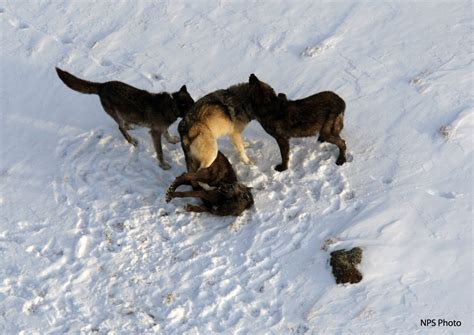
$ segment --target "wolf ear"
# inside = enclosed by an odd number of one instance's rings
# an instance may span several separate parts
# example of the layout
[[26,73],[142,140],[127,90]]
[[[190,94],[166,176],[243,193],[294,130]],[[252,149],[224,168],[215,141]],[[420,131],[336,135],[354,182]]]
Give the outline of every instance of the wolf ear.
[[286,94],[282,93],[279,93],[278,96],[279,99],[282,100],[287,100],[287,98]]
[[187,92],[187,88],[186,85],[184,85],[180,88],[180,92]]
[[249,78],[249,83],[251,84],[255,84],[259,82],[259,79],[255,76],[256,75],[252,73]]

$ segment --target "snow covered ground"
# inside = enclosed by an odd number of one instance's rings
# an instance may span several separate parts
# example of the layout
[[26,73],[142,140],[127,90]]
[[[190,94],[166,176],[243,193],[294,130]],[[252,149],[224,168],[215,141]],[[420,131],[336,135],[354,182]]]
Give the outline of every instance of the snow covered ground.
[[[0,1],[1,42],[0,109],[0,334],[35,333],[284,334],[389,334],[442,333],[465,334],[472,332],[473,76],[473,5],[471,1],[226,1]],[[251,72],[294,100],[322,90],[333,90],[347,102],[344,135],[351,161],[340,168],[334,164],[338,148],[313,138],[292,140],[290,170],[279,174],[272,169],[280,160],[276,142],[253,121],[243,135],[251,144],[248,153],[256,165],[242,165],[228,140],[222,140],[222,151],[229,157],[242,181],[254,188],[255,207],[237,219],[184,213],[185,200],[164,201],[164,192],[173,179],[185,169],[180,145],[165,144],[165,156],[173,167],[169,172],[159,169],[147,130],[133,131],[140,143],[136,149],[125,142],[113,121],[103,111],[96,96],[83,95],[69,89],[56,77],[55,66],[93,81],[120,80],[152,92],[176,90],[185,83],[195,99],[211,91],[247,80]],[[360,246],[364,252],[361,268],[365,278],[357,285],[336,285],[328,263],[331,250]],[[421,327],[420,319],[461,320],[461,327]]]

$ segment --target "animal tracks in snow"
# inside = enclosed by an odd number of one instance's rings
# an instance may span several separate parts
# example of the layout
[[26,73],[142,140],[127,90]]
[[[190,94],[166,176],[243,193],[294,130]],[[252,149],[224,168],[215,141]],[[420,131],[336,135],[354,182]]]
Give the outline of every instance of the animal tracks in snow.
[[311,58],[323,53],[325,50],[333,48],[335,43],[334,41],[328,40],[319,45],[311,47],[308,47],[303,51],[302,56]]
[[304,51],[300,54],[304,57],[312,58],[324,53],[325,51],[333,48],[343,39],[347,29],[346,27],[348,24],[348,19],[353,13],[356,6],[355,4],[347,9],[343,17],[339,21],[335,22],[328,32],[327,32],[325,37],[319,41],[316,45],[306,47]]
[[448,199],[448,200],[457,198],[459,196],[454,192],[446,192],[430,189],[429,189],[426,191],[429,195],[443,198]]
[[[54,184],[55,199],[75,214],[75,225],[71,228],[73,249],[67,255],[81,261],[82,266],[68,269],[66,263],[58,262],[44,274],[48,279],[53,271],[64,271],[79,276],[76,291],[92,292],[98,301],[107,301],[109,311],[100,318],[131,318],[135,323],[128,330],[133,332],[148,329],[174,332],[187,330],[197,318],[213,332],[222,332],[235,327],[249,331],[268,329],[282,322],[283,297],[289,285],[282,277],[280,259],[302,248],[315,219],[298,200],[302,197],[311,197],[320,215],[328,215],[342,207],[346,201],[344,197],[350,190],[340,168],[334,164],[337,149],[327,144],[318,144],[316,139],[295,140],[290,169],[283,173],[274,172],[262,173],[262,169],[271,169],[270,162],[260,160],[261,143],[257,140],[249,149],[251,156],[259,158],[256,166],[247,167],[239,163],[235,169],[244,183],[257,186],[255,207],[237,218],[219,218],[207,214],[195,215],[181,211],[183,202],[164,203],[164,194],[170,182],[185,169],[181,150],[175,145],[165,144],[164,154],[173,167],[171,171],[163,171],[158,167],[150,139],[146,136],[139,136],[139,146],[134,148],[124,141],[116,131],[98,128],[74,137],[65,137],[60,142],[56,153],[61,165],[61,172]],[[93,308],[80,316],[100,331],[113,328],[112,324],[101,324]],[[294,333],[305,333],[303,325],[294,327]],[[220,253],[223,248],[233,251],[226,258]],[[248,221],[254,222],[258,216],[258,229]],[[124,292],[129,292],[128,298],[123,300]],[[149,310],[143,310],[143,306],[149,306]]]
[[[350,189],[348,184],[344,176],[341,172],[342,167],[335,165],[334,160],[338,153],[337,148],[330,144],[317,142],[316,138],[301,139],[293,140],[292,150],[293,152],[290,159],[289,178],[285,178],[284,183],[292,194],[284,194],[285,201],[291,205],[296,204],[301,196],[309,196],[317,208],[326,214],[339,209],[344,201],[352,199],[347,194],[355,195]],[[300,187],[293,187],[298,184]]]
[[421,72],[415,76],[411,79],[410,79],[409,83],[413,85],[420,94],[424,94],[427,93],[430,87],[427,78],[433,73],[429,70],[426,70]]

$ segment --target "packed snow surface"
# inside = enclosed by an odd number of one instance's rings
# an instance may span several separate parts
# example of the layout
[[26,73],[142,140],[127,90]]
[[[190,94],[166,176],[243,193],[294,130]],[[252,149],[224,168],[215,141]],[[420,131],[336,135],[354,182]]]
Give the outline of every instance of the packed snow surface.
[[[472,331],[473,75],[473,3],[469,1],[143,1],[0,1],[1,42],[0,109],[0,333],[201,334],[391,334],[440,333],[467,334]],[[164,144],[165,157],[173,169],[164,172],[158,165],[150,136],[144,128],[132,132],[140,140],[137,148],[129,146],[96,98],[70,90],[56,77],[55,66],[92,81],[119,80],[152,92],[175,91],[185,83],[195,99],[220,88],[247,81],[251,72],[293,100],[324,90],[334,91],[347,102],[343,135],[348,147],[348,163],[336,167],[337,147],[312,138],[292,139],[289,169],[281,174],[272,169],[281,159],[276,142],[254,121],[244,133],[254,165],[241,164],[228,139],[220,140],[220,148],[231,161],[241,181],[254,189],[255,206],[238,218],[185,213],[183,206],[191,199],[164,200],[165,191],[174,178],[186,170],[180,144]],[[363,281],[354,285],[336,285],[328,262],[330,251],[361,246]],[[421,319],[460,320],[461,326],[422,327]],[[176,122],[170,129],[176,135]]]

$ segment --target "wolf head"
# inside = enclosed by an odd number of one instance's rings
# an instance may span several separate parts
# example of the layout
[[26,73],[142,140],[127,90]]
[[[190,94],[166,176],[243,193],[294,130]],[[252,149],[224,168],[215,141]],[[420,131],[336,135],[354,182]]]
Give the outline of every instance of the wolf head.
[[218,190],[224,197],[230,200],[231,199],[242,206],[246,209],[250,208],[254,204],[254,200],[251,191],[252,188],[244,185],[240,183],[224,183],[218,186]]
[[241,184],[239,184],[239,193],[242,200],[246,203],[246,207],[245,208],[247,209],[253,206],[254,205],[254,201],[253,196],[251,192],[252,187],[246,187],[245,185]]
[[268,84],[260,80],[252,73],[249,78],[249,95],[252,106],[254,110],[257,114],[267,113],[275,106],[278,101],[278,97],[272,87]]
[[172,93],[173,100],[175,101],[178,111],[179,117],[184,117],[186,114],[194,104],[195,102],[191,96],[188,92],[186,87],[184,84],[180,89],[179,91]]

